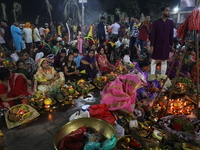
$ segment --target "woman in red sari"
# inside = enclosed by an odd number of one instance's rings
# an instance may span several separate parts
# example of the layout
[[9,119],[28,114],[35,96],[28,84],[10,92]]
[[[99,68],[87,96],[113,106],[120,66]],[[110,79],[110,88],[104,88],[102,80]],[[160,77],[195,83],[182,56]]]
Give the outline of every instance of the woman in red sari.
[[[17,73],[10,73],[10,71],[8,69],[4,68],[0,68],[0,107],[4,108],[13,106],[17,100],[21,100],[25,98],[25,97],[30,95],[30,93],[28,93],[28,84],[30,84],[30,82],[23,74]],[[21,101],[23,104],[25,101],[24,102]]]
[[104,73],[108,73],[112,72],[115,68],[115,66],[111,64],[108,60],[106,55],[104,54],[105,50],[104,47],[100,47],[98,50],[97,60],[100,70],[104,72]]

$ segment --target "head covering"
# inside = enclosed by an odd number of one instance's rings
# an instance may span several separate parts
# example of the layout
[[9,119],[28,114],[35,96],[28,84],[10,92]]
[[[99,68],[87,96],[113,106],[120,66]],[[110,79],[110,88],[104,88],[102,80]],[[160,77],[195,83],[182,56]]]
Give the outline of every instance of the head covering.
[[87,54],[88,55],[85,55],[82,59],[92,64],[93,66],[96,61],[96,59],[95,55],[91,58],[89,55],[90,52],[92,51],[96,52],[95,51],[94,49],[90,49]]
[[30,28],[31,25],[30,22],[26,22],[25,24],[25,28]]
[[45,58],[44,58],[40,59],[40,61],[38,63],[38,68],[41,68],[41,66],[44,61],[49,61]]
[[61,67],[61,63],[60,56],[61,53],[66,53],[66,50],[65,49],[61,49],[57,54],[54,59],[54,65],[53,63],[54,68],[58,68]]
[[140,86],[141,85],[141,81],[139,77],[136,75],[131,74],[128,74],[124,75],[120,75],[112,82],[108,83],[105,87],[102,92],[102,99],[101,103],[107,104],[109,110],[114,110],[125,109],[131,112],[133,111],[132,105],[136,103],[136,100],[137,90]]

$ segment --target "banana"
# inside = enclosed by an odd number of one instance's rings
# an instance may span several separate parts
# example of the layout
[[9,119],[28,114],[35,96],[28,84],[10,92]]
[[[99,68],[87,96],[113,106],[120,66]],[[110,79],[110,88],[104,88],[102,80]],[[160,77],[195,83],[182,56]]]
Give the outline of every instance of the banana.
[[31,116],[32,113],[30,112],[28,112],[22,115],[23,120],[24,119],[25,119]]

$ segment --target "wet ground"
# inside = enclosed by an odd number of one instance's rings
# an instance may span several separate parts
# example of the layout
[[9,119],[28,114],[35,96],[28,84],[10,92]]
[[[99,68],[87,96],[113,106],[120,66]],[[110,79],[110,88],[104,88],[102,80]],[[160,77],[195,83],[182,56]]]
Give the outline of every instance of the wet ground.
[[78,110],[80,110],[82,106],[87,104],[92,105],[101,103],[100,102],[101,92],[97,89],[92,90],[92,92],[93,96],[86,99],[83,99],[83,97],[81,97],[77,100],[75,102],[74,106],[70,105],[68,105],[62,106],[61,104],[57,105],[60,106],[52,112],[47,112],[43,113],[35,120],[27,124],[22,125],[14,128],[12,129],[7,129],[6,124],[4,120],[0,120],[0,129],[4,134],[4,142],[6,146],[7,150],[54,150],[53,141],[55,135],[58,130],[69,121],[69,117]]

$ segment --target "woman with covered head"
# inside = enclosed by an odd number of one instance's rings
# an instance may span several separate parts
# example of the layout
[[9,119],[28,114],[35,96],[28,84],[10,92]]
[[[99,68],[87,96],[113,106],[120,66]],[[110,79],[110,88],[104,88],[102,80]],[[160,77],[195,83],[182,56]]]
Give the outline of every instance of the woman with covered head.
[[55,57],[54,60],[54,64],[53,65],[56,71],[61,71],[61,66],[63,61],[66,56],[66,50],[65,49],[61,49]]
[[38,64],[38,71],[36,73],[34,79],[35,77],[34,91],[41,91],[47,93],[45,92],[52,91],[50,90],[54,87],[63,85],[65,82],[64,76],[62,72],[57,73],[54,68],[49,65],[48,59],[44,58],[42,58]]
[[32,82],[26,78],[23,74],[19,73],[11,73],[8,69],[4,68],[0,68],[0,107],[4,108],[6,107],[10,107],[18,103],[23,103],[26,101],[22,102],[23,101],[21,100],[28,96],[31,94],[28,91],[28,85]]
[[99,69],[97,61],[95,55],[95,50],[91,49],[92,50],[89,50],[87,55],[82,58],[81,63],[81,70],[85,70],[88,76],[88,78],[94,79],[96,77],[97,73],[101,74],[100,69]]
[[139,77],[136,75],[131,74],[128,74],[124,75],[120,75],[112,82],[108,83],[105,87],[102,92],[102,98],[101,103],[106,104],[108,108],[108,110],[113,111],[115,111],[120,114],[132,117],[132,119],[136,119],[136,117],[133,112],[134,110],[137,99],[137,90],[140,86],[141,85],[141,81]]
[[146,59],[143,60],[138,62],[133,70],[132,70],[128,73],[135,74],[140,78],[142,83],[140,87],[137,91],[137,97],[139,101],[146,100],[150,100],[150,101],[154,100],[154,99],[161,87],[160,83],[156,80],[149,81],[148,79],[148,75],[147,71],[149,70],[151,64],[150,60]]

